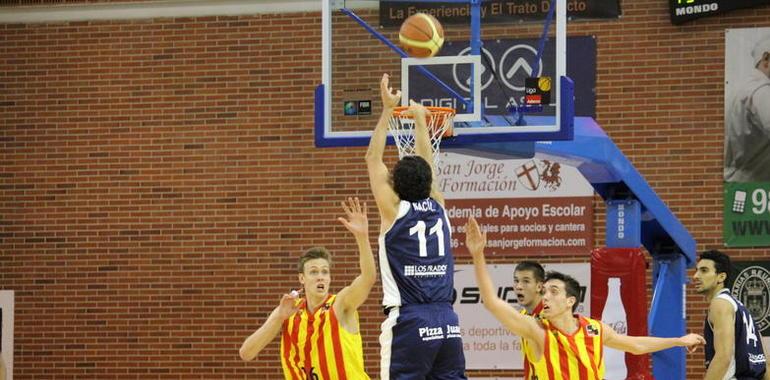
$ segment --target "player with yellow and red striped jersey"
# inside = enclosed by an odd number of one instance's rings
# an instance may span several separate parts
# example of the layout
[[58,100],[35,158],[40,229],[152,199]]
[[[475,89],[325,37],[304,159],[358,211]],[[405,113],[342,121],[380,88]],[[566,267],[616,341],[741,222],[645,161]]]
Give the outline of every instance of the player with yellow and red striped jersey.
[[579,380],[600,380],[604,378],[603,346],[605,346],[637,355],[658,351],[674,347],[687,347],[692,351],[700,345],[706,344],[704,338],[696,334],[690,334],[676,338],[664,338],[641,336],[630,336],[619,334],[602,322],[574,314],[578,304],[579,284],[573,277],[557,272],[548,272],[544,284],[543,309],[540,320],[520,313],[507,302],[497,297],[494,286],[486,268],[484,253],[486,242],[486,233],[482,233],[475,219],[471,217],[466,226],[466,245],[472,255],[477,281],[484,306],[511,332],[522,337],[532,349],[528,358],[534,365],[538,380],[572,379]]
[[331,278],[331,258],[327,249],[320,247],[311,248],[302,255],[298,264],[298,278],[303,287],[303,294],[295,291],[283,295],[279,304],[261,326],[245,340],[240,350],[241,359],[251,361],[273,340],[281,333],[281,361],[285,380],[369,380],[364,368],[362,343],[357,309],[367,298],[376,279],[376,268],[369,238],[368,222],[365,205],[361,205],[358,199],[349,199],[341,204],[348,218],[337,218],[354,236],[358,246],[360,274],[336,295],[330,292]]
[[[314,310],[309,309],[305,299],[298,300],[298,311],[284,321],[282,330],[281,343],[281,360],[285,378],[293,380],[316,379],[369,379],[364,369],[363,362],[362,339],[360,333],[352,333],[341,327],[335,311],[334,306],[337,296],[330,293],[322,305]],[[353,320],[358,321],[357,312]]]
[[[543,284],[545,280],[545,270],[538,262],[526,261],[519,262],[514,270],[514,289],[518,303],[521,308],[521,313],[527,315],[537,318],[541,317],[543,306],[542,298],[543,294]],[[522,339],[522,351],[524,355],[523,362],[525,380],[537,380],[535,364],[530,361],[528,357],[533,356],[532,349],[527,343],[526,339]],[[546,364],[540,363],[541,367]]]

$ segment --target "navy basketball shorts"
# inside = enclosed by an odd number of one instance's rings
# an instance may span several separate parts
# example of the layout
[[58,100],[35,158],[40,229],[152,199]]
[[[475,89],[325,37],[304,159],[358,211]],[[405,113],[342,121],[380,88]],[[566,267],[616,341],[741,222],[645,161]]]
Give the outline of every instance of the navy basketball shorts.
[[381,346],[381,380],[450,380],[467,379],[465,375],[465,361],[458,317],[449,303],[440,304],[417,304],[391,308],[386,319],[381,326],[380,342]]

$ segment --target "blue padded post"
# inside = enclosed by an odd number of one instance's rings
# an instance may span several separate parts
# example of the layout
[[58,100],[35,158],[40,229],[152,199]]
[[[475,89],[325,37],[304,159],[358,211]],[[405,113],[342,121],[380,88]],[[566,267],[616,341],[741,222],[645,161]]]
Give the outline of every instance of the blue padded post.
[[[684,289],[686,278],[687,263],[684,255],[678,253],[658,256],[651,252],[653,257],[653,279],[655,283],[655,291],[649,319],[649,330],[651,336],[662,337],[677,337],[685,334],[686,328],[684,297]],[[686,373],[686,353],[685,348],[678,347],[658,352],[652,354],[653,366],[653,376],[658,380],[675,379],[685,379]]]

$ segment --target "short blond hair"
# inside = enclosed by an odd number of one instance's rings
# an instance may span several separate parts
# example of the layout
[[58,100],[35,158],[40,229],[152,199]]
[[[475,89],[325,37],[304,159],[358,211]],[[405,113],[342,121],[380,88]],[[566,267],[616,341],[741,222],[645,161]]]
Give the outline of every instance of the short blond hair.
[[315,259],[325,259],[331,266],[331,255],[329,251],[324,247],[312,247],[303,253],[299,260],[297,269],[299,273],[304,273],[304,266],[306,262]]

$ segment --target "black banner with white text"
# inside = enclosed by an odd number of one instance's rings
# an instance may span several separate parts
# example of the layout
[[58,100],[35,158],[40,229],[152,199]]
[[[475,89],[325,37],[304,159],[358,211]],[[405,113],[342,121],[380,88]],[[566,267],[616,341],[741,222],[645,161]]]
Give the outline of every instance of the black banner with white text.
[[[432,2],[428,3],[416,1],[412,2],[394,1],[380,1],[380,26],[398,26],[408,17],[416,13],[427,13],[433,15],[442,23],[457,24],[470,22],[470,5],[466,3]],[[498,0],[496,1],[482,1],[481,6],[481,17],[482,23],[494,23],[528,21],[543,21],[554,1],[546,0]],[[620,5],[618,0],[567,0],[567,16],[573,19],[595,19],[618,18],[620,14]]]
[[671,13],[671,22],[674,24],[679,24],[701,18],[715,15],[742,8],[747,8],[770,4],[770,0],[669,0]]

